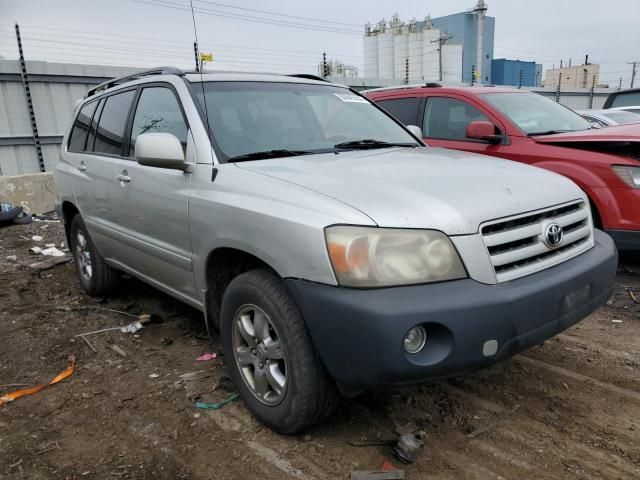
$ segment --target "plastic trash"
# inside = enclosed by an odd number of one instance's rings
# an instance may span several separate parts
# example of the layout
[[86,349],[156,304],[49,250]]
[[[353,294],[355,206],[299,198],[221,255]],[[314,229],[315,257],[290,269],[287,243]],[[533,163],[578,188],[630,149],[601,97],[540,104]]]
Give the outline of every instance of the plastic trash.
[[217,358],[217,354],[215,353],[205,353],[196,358],[196,361],[209,361]]
[[198,402],[195,404],[196,408],[208,410],[217,410],[221,408],[239,398],[239,393],[233,393],[223,401],[215,403],[202,402]]

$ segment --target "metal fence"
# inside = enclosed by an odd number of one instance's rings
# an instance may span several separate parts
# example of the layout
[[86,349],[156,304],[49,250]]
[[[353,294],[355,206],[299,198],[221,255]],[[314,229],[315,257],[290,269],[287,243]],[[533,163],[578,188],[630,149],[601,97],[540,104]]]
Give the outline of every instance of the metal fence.
[[[90,87],[108,79],[128,73],[136,69],[121,67],[110,67],[95,65],[61,64],[35,61],[26,63],[29,92],[28,96],[26,92],[19,60],[0,60],[0,175],[12,175],[42,171],[36,145],[41,147],[44,171],[51,171],[59,159],[61,139],[69,125],[74,108],[78,100],[82,99]],[[33,115],[29,107],[30,95]]]

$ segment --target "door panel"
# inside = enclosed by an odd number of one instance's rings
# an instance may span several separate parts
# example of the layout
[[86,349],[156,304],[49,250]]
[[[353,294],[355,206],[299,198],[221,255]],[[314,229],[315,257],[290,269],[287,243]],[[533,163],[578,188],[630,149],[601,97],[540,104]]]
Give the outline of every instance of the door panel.
[[424,141],[430,146],[447,148],[494,155],[502,150],[502,145],[466,138],[466,128],[471,121],[489,121],[495,124],[489,117],[478,108],[462,99],[442,96],[427,97],[423,119],[423,129]]
[[[192,270],[188,204],[191,175],[180,170],[151,167],[138,164],[134,158],[118,159],[112,183],[112,194],[119,217],[118,236],[122,246],[117,260],[129,269],[154,280],[175,291],[193,298],[197,298]],[[155,132],[171,133],[181,141],[188,158],[194,156],[193,143],[189,141],[188,127],[177,99],[171,89],[158,86],[144,87],[140,92],[130,128],[130,152],[134,154],[136,138],[142,133]]]

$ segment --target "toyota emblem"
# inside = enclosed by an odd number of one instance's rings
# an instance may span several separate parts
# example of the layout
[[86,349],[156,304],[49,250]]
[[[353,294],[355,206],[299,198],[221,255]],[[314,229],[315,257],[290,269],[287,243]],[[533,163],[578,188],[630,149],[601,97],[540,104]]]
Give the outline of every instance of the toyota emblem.
[[546,226],[544,234],[544,238],[545,242],[549,248],[556,248],[560,246],[563,240],[564,233],[562,226],[556,223],[551,223]]

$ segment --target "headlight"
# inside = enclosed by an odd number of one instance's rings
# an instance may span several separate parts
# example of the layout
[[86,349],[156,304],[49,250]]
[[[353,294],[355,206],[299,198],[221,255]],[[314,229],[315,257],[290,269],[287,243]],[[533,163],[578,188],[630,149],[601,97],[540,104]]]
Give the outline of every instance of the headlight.
[[611,168],[618,176],[625,183],[632,188],[640,188],[640,167],[619,165],[615,165]]
[[326,238],[329,255],[338,281],[340,285],[356,287],[374,287],[415,284],[457,279],[466,277],[466,271],[456,251],[448,237],[441,232],[427,230],[387,229],[371,227],[343,226],[335,226],[326,228]]

